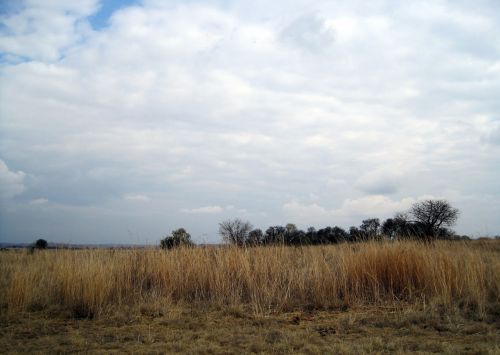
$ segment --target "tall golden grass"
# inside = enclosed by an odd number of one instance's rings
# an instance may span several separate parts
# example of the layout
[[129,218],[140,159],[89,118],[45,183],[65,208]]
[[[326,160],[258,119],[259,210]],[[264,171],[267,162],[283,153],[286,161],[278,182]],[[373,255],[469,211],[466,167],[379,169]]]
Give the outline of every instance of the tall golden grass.
[[482,313],[489,304],[498,304],[500,295],[500,263],[498,242],[481,244],[454,242],[440,242],[429,245],[408,241],[389,243],[373,242],[327,246],[289,247],[284,246],[249,248],[222,247],[184,248],[167,251],[157,249],[107,250],[54,250],[38,251],[31,255],[25,252],[0,252],[0,302],[3,308],[13,312],[55,306],[63,307],[83,316],[104,315],[110,308],[154,302],[169,304],[173,302],[207,302],[211,304],[247,304],[258,313],[298,309],[323,309],[371,304],[434,304],[472,309]]

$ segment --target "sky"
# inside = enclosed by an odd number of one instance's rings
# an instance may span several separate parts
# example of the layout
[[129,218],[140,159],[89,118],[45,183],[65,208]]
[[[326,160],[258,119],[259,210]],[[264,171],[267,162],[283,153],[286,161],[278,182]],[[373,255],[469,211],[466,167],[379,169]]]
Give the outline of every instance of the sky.
[[184,227],[196,242],[219,242],[218,222],[239,217],[264,230],[269,226],[294,223],[299,227],[337,225],[346,228],[370,217],[387,218],[423,199],[443,197],[462,212],[454,231],[475,237],[500,234],[500,2],[495,0],[369,1],[196,1],[6,0],[0,4],[0,242],[30,242],[38,238],[67,243],[156,243],[175,228]]

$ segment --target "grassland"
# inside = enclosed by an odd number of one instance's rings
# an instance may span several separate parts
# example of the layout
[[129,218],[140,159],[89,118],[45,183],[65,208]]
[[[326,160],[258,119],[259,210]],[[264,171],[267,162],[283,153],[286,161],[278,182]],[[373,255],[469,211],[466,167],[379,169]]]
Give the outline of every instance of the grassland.
[[474,242],[442,242],[427,244],[407,241],[391,243],[366,243],[311,247],[213,248],[184,248],[168,251],[156,250],[46,250],[33,253],[10,251],[0,253],[0,347],[7,352],[30,351],[53,352],[80,351],[228,353],[243,352],[270,353],[392,353],[397,352],[500,353],[500,243],[496,241]]

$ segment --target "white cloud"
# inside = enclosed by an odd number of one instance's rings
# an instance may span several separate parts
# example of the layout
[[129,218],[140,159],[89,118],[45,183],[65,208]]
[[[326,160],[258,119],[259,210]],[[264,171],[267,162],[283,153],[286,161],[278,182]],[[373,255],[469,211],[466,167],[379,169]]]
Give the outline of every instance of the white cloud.
[[125,200],[139,202],[147,202],[150,200],[148,196],[141,194],[132,194],[128,193],[130,194],[126,194],[123,196]]
[[317,223],[335,223],[336,220],[344,223],[347,221],[360,221],[360,218],[373,217],[385,218],[392,215],[397,212],[407,210],[417,199],[408,197],[400,200],[394,200],[382,195],[371,195],[354,199],[346,199],[339,208],[328,209],[316,203],[308,204],[302,203],[296,200],[289,201],[283,205],[283,209],[287,216],[291,218],[302,222],[307,221]]
[[355,199],[348,199],[343,202],[341,208],[334,213],[340,216],[367,216],[386,217],[392,215],[396,212],[407,210],[416,199],[409,197],[404,198],[400,200],[394,200],[382,195],[370,195]]
[[197,214],[217,214],[222,212],[223,208],[217,205],[212,205],[214,206],[207,206],[196,208],[192,208],[190,209],[184,208],[180,210],[182,213]]
[[22,193],[25,191],[26,187],[24,182],[26,175],[24,172],[20,171],[15,172],[10,170],[3,160],[0,160],[0,198],[9,198]]
[[97,0],[84,0],[73,2],[52,0],[47,2],[29,1],[24,2],[25,8],[14,14],[0,16],[0,20],[4,26],[3,33],[0,31],[0,51],[16,56],[53,61],[59,59],[61,52],[65,50],[70,46],[75,45],[90,29],[79,21],[97,10]]
[[303,221],[310,221],[316,223],[319,221],[324,221],[334,216],[335,214],[335,210],[330,210],[325,208],[321,206],[316,203],[308,204],[304,204],[298,201],[290,201],[282,205],[284,212],[294,220]]
[[48,199],[46,198],[38,198],[36,199],[30,200],[29,204],[32,205],[43,205],[48,203]]

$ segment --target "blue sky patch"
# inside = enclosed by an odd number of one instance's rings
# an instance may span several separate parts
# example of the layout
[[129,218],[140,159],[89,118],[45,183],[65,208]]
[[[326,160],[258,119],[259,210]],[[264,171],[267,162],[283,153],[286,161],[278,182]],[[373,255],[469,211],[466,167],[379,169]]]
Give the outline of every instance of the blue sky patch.
[[114,12],[124,7],[127,7],[133,5],[138,4],[138,1],[134,0],[103,0],[98,11],[98,12],[89,17],[89,21],[91,25],[95,30],[99,30],[105,27],[109,24],[109,19]]

